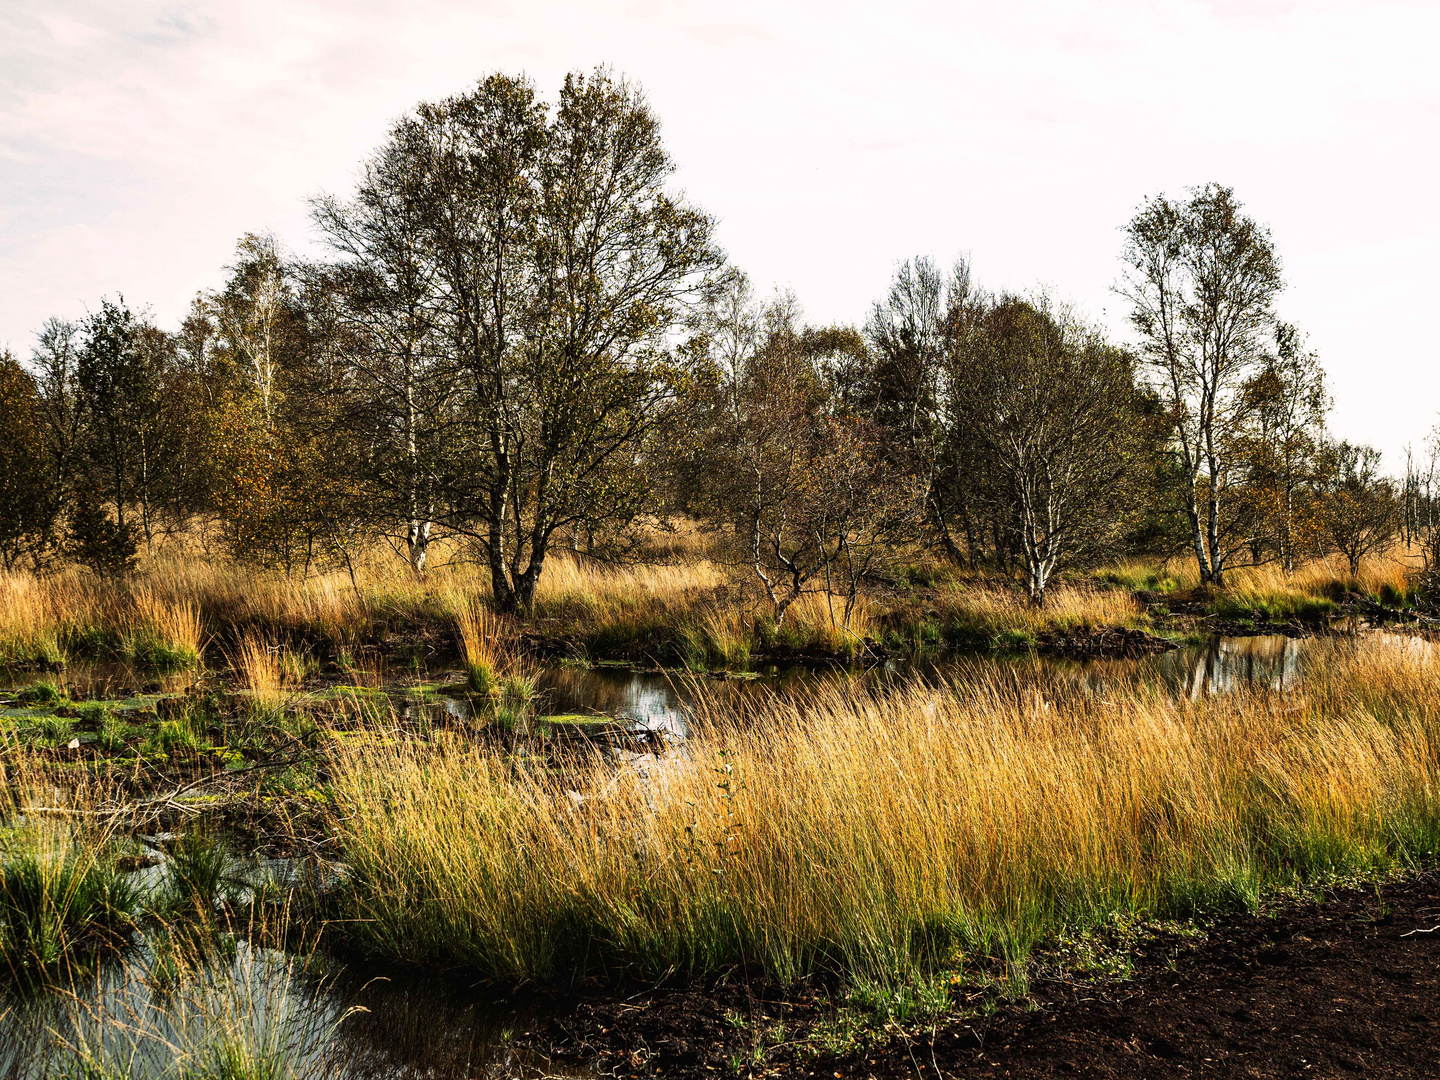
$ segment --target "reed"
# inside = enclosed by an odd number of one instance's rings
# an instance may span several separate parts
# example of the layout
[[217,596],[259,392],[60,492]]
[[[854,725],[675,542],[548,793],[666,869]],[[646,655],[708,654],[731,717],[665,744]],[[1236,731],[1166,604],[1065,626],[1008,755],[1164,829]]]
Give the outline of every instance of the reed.
[[874,694],[850,685],[819,690],[804,699],[777,696],[738,718],[704,706],[685,756],[646,772],[580,764],[535,769],[462,739],[336,748],[334,830],[354,872],[352,942],[363,951],[396,959],[466,966],[497,980],[564,980],[595,969],[712,974],[739,965],[784,979],[826,970],[863,984],[895,987],[981,956],[1021,957],[1037,938],[1123,913],[1157,917],[1252,905],[1263,889],[1432,858],[1440,843],[1440,665],[1429,651],[1383,650],[1367,658],[1337,647],[1305,689],[1282,696],[1260,690],[1197,702],[1173,700],[1138,684],[1095,689],[1041,673],[937,687],[908,682]]

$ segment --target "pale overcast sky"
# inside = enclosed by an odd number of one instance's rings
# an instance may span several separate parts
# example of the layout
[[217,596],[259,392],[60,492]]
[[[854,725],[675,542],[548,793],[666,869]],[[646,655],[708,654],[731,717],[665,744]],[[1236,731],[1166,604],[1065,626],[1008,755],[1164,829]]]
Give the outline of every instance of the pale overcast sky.
[[197,289],[215,286],[241,232],[272,229],[297,251],[313,251],[305,200],[319,191],[344,192],[391,121],[418,101],[461,90],[488,71],[528,72],[552,98],[565,71],[605,63],[641,82],[659,114],[685,190],[719,219],[719,240],[762,287],[794,287],[812,320],[860,322],[901,258],[923,252],[944,261],[968,251],[982,283],[996,289],[1045,287],[1124,334],[1123,305],[1113,296],[1123,224],[1141,198],[1214,180],[1233,186],[1254,216],[1270,224],[1290,281],[1282,311],[1308,331],[1331,376],[1336,433],[1380,445],[1394,470],[1405,442],[1421,440],[1440,410],[1440,370],[1431,310],[1440,287],[1440,209],[1434,196],[1440,97],[1440,4],[1230,1],[885,3],[609,3],[250,0],[0,0],[0,343],[28,355],[34,331],[49,314],[76,316],[117,292],[173,327]]

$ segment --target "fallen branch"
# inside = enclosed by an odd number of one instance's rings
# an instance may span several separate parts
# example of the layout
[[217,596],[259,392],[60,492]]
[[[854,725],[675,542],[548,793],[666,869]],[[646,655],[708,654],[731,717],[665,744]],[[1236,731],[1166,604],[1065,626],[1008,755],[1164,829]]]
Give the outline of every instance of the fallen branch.
[[[180,797],[205,785],[259,771],[291,766],[301,758],[293,757],[278,761],[256,763],[241,769],[208,775],[178,786],[165,794],[115,806],[92,809],[57,807],[22,807],[19,812],[29,815],[47,815],[104,818],[110,821],[124,817],[136,817],[142,821],[171,809],[192,817],[211,807],[199,807],[178,801]],[[216,803],[211,806],[230,805],[233,799],[222,804]]]

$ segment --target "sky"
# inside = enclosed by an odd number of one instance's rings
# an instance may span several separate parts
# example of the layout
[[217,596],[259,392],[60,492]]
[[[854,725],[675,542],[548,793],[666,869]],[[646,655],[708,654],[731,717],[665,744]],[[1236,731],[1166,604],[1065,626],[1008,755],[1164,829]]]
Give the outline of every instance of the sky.
[[0,5],[0,345],[26,356],[45,317],[77,317],[118,293],[173,328],[198,290],[217,286],[243,232],[273,230],[297,254],[320,253],[306,207],[315,194],[349,192],[361,162],[414,104],[464,90],[490,71],[527,72],[552,99],[566,71],[606,64],[643,85],[678,167],[675,184],[718,219],[718,240],[761,289],[793,288],[811,321],[861,323],[903,257],[968,255],[979,283],[994,290],[1047,290],[1126,339],[1126,305],[1114,294],[1124,225],[1142,199],[1214,181],[1233,187],[1251,215],[1270,226],[1288,281],[1279,309],[1307,333],[1331,377],[1334,434],[1379,446],[1393,472],[1440,418],[1440,348],[1429,321],[1440,283],[1440,203],[1433,197],[1440,154],[1440,4],[1255,0],[1033,0],[863,3],[742,0],[720,3],[389,0],[4,0]]

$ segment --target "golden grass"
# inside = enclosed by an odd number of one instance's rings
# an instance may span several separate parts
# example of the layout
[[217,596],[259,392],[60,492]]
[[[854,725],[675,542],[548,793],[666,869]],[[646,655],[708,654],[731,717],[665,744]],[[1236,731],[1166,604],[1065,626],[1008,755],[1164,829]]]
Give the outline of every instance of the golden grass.
[[1134,684],[1095,692],[1056,676],[986,679],[936,689],[915,683],[877,694],[838,686],[800,700],[778,697],[748,712],[743,725],[705,708],[685,754],[658,769],[524,769],[493,750],[457,740],[337,749],[335,829],[355,874],[357,942],[382,956],[466,964],[497,978],[557,978],[604,964],[654,973],[717,970],[742,963],[786,979],[819,968],[890,983],[976,954],[1021,953],[1036,936],[1118,912],[1171,915],[1203,906],[1253,903],[1259,889],[1349,870],[1430,858],[1440,841],[1440,666],[1430,651],[1387,649],[1363,657],[1337,648],[1303,690],[1282,697],[1262,690],[1189,703]]
[[257,706],[266,711],[275,712],[283,708],[293,696],[309,671],[310,663],[305,655],[259,633],[245,632],[240,637],[230,658],[230,665],[237,675],[239,683]]
[[[573,642],[592,656],[734,666],[774,643],[819,654],[854,655],[865,638],[900,647],[945,643],[974,647],[1055,632],[1137,624],[1143,609],[1124,589],[1182,590],[1196,585],[1193,562],[1176,558],[1164,564],[1130,562],[1101,570],[1096,575],[1125,589],[1086,588],[1080,583],[1056,585],[1040,610],[1007,582],[943,576],[941,583],[914,594],[864,592],[848,627],[843,625],[843,598],[810,593],[794,604],[778,629],[742,570],[708,559],[698,541],[683,532],[673,537],[673,563],[611,567],[562,550],[549,557],[537,587],[535,616],[548,635]],[[107,582],[75,568],[43,578],[19,571],[0,574],[0,666],[59,661],[70,656],[116,655],[146,664],[193,663],[208,637],[231,643],[247,631],[347,648],[397,627],[453,626],[489,601],[488,571],[472,562],[436,559],[422,579],[390,551],[377,549],[356,560],[354,574],[329,572],[300,580],[178,551],[155,557],[131,578]],[[1402,595],[1418,559],[1398,550],[1364,562],[1358,580],[1350,583],[1342,561],[1307,562],[1288,578],[1277,565],[1233,568],[1214,613],[1245,617],[1255,609],[1273,618],[1323,616],[1335,595],[1352,586],[1371,593]]]
[[971,584],[951,587],[944,594],[943,609],[952,619],[1001,631],[1011,631],[1035,634],[1057,629],[1072,630],[1097,627],[1132,625],[1143,613],[1143,607],[1130,595],[1109,590],[1100,590],[1061,585],[1048,590],[1045,605],[1037,609],[1019,590]]
[[[228,635],[250,628],[271,633],[298,633],[340,644],[353,643],[376,618],[452,624],[460,608],[490,596],[488,571],[466,561],[438,566],[419,579],[394,554],[378,549],[357,561],[355,577],[337,571],[300,579],[188,554],[167,554],[148,561],[133,578],[107,582],[75,568],[42,578],[27,572],[0,572],[0,665],[60,660],[69,652],[126,654],[133,643],[154,638],[197,655],[206,627]],[[724,580],[722,570],[709,562],[609,568],[561,552],[548,560],[537,590],[537,615],[594,626],[616,621],[669,617],[690,607]]]
[[[1418,549],[1412,552],[1397,544],[1385,553],[1362,558],[1359,574],[1352,578],[1345,559],[1337,555],[1310,559],[1298,565],[1293,574],[1287,574],[1280,563],[1268,563],[1258,566],[1237,566],[1225,571],[1225,591],[1240,594],[1263,594],[1290,590],[1317,597],[1327,594],[1337,583],[1377,595],[1387,586],[1399,593],[1404,593],[1410,575],[1423,567],[1423,556]],[[1163,571],[1180,589],[1193,589],[1200,583],[1194,558],[1173,558],[1163,565]],[[1150,565],[1132,562],[1131,567]]]
[[727,582],[729,576],[723,567],[708,560],[669,564],[611,567],[565,555],[548,559],[536,590],[537,612],[553,616],[580,613],[599,619],[620,617],[637,611],[668,610],[690,606],[698,595],[710,592]]

